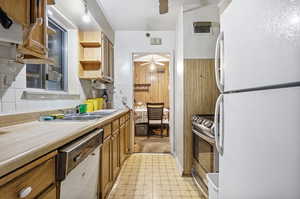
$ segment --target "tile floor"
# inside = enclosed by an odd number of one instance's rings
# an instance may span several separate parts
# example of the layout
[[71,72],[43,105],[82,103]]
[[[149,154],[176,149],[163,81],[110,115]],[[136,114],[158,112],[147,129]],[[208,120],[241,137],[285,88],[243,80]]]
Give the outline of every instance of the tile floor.
[[202,199],[202,197],[193,181],[191,177],[182,177],[180,176],[176,166],[175,159],[169,154],[133,154],[125,163],[123,168],[108,198],[111,199]]
[[137,153],[170,153],[171,149],[171,147],[169,137],[163,137],[163,138],[159,136],[150,136],[149,138],[146,136],[135,136],[135,140],[134,151]]

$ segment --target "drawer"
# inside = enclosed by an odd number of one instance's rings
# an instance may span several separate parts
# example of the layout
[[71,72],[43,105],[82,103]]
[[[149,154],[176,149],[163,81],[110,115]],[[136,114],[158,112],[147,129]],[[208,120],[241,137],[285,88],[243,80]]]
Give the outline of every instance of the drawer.
[[56,187],[57,186],[53,185],[50,187],[45,191],[38,197],[35,199],[56,199],[57,197],[56,198],[57,194]]
[[113,120],[112,126],[112,130],[113,132],[117,130],[119,127],[119,119],[118,119],[114,121]]
[[55,183],[55,161],[53,157],[52,159],[51,159],[36,167],[32,169],[20,176],[0,187],[0,199],[17,199],[21,198],[20,195],[22,191],[25,192],[24,189],[31,190],[27,197],[22,197],[26,199],[31,199],[35,198],[45,190],[51,185]]
[[110,136],[112,132],[111,124],[107,124],[109,125],[104,126],[103,130],[104,128],[104,139]]
[[126,116],[125,115],[121,117],[120,120],[120,125],[124,124],[126,120]]

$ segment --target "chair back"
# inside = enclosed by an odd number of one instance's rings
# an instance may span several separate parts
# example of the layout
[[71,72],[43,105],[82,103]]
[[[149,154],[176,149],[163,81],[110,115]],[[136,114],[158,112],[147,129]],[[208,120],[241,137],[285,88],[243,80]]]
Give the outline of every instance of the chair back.
[[147,103],[147,109],[148,119],[148,123],[151,120],[160,120],[162,123],[163,117],[164,103]]

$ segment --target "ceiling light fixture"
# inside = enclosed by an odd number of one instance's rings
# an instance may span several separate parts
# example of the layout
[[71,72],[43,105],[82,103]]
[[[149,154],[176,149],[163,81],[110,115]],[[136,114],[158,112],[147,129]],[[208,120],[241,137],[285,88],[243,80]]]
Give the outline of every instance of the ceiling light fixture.
[[155,71],[156,67],[154,63],[153,62],[150,66],[150,70],[153,71]]
[[85,0],[83,0],[84,6],[85,12],[84,10],[85,13],[82,18],[82,19],[85,23],[89,23],[91,20],[89,14],[87,5],[87,1]]

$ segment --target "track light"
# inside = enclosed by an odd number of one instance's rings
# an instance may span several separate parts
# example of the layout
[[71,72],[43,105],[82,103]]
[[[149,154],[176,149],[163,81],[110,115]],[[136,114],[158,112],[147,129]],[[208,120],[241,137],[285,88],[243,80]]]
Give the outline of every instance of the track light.
[[85,23],[89,23],[91,20],[89,14],[87,5],[87,1],[85,0],[83,0],[84,5],[85,13],[82,18],[82,19]]

